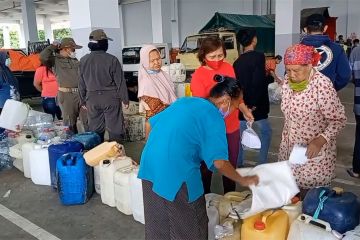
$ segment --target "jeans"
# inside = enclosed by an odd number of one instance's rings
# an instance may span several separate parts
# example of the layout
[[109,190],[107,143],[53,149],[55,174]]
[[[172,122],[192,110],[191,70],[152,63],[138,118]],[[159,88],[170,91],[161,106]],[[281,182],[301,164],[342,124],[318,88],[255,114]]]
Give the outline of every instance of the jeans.
[[56,116],[58,120],[62,120],[62,115],[61,110],[57,103],[56,102],[56,98],[48,97],[43,97],[42,99],[42,103],[43,109],[45,113],[50,114],[54,117],[52,118],[55,119],[55,115]]
[[353,156],[353,172],[360,174],[360,115],[355,115],[356,121],[355,141]]
[[[272,130],[269,122],[268,119],[263,119],[261,120],[255,121],[252,126],[256,130],[258,129],[257,134],[258,132],[261,143],[261,148],[258,157],[258,164],[263,164],[267,162],[269,148],[270,146],[272,134]],[[241,168],[244,164],[244,150],[240,140],[240,149],[238,157],[237,166]],[[240,124],[240,136],[242,136],[243,131],[246,130],[247,126],[246,125],[246,121],[241,121]]]

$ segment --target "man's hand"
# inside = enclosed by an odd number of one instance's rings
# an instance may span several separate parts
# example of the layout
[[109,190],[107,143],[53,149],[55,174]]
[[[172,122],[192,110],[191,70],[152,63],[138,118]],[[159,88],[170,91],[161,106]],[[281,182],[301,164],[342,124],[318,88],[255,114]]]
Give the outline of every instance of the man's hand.
[[256,175],[252,175],[254,176],[247,176],[241,177],[239,181],[238,181],[240,185],[245,186],[243,187],[247,187],[251,185],[257,185],[259,182],[259,177]]
[[85,110],[87,110],[87,107],[84,105],[82,105],[81,108]]
[[306,155],[309,158],[307,159],[311,159],[317,157],[319,154],[323,145],[327,142],[325,138],[324,137],[320,135],[319,137],[313,139],[309,144],[307,148]]

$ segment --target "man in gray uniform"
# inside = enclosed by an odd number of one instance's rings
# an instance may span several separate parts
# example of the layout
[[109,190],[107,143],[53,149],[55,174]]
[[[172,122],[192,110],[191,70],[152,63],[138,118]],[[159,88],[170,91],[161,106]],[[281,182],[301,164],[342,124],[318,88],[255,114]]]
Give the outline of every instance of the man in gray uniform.
[[42,62],[45,62],[52,67],[57,79],[59,87],[58,98],[59,104],[61,108],[63,116],[64,125],[68,125],[74,133],[78,132],[76,124],[79,116],[84,126],[85,130],[87,130],[86,110],[81,109],[78,87],[79,81],[79,62],[76,58],[75,49],[79,49],[83,47],[77,45],[72,38],[65,38],[59,43],[54,42],[54,43],[43,50],[40,54],[40,58]]
[[109,141],[115,141],[120,142],[124,133],[123,124],[124,126],[124,120],[122,112],[122,103],[127,109],[129,102],[127,88],[120,62],[116,57],[105,52],[108,50],[108,40],[112,41],[112,39],[107,37],[105,33],[102,29],[91,31],[89,38],[89,42],[88,46],[91,52],[80,59],[80,72],[79,91],[82,105],[87,109],[89,125],[90,130],[98,133],[103,138],[106,129],[109,134]]

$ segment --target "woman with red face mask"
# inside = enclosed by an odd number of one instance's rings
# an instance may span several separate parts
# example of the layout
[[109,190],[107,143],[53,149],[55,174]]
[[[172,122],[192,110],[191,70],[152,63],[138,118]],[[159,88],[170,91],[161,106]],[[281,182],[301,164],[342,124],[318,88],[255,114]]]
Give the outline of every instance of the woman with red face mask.
[[[235,78],[235,73],[232,65],[225,61],[226,53],[224,44],[220,38],[216,37],[208,37],[203,39],[198,53],[198,58],[201,64],[201,66],[193,73],[191,81],[191,88],[192,96],[195,97],[208,98],[211,90],[216,83],[213,76],[220,75]],[[240,138],[239,119],[238,121],[239,109],[242,111],[250,123],[254,120],[251,112],[241,99],[236,105],[236,110],[229,112],[229,110],[221,113],[225,120],[229,154],[229,160],[235,168],[239,151]],[[205,164],[202,164],[201,171],[202,169],[202,177],[205,194],[210,192],[212,172],[206,168]],[[235,191],[236,183],[223,176],[223,183],[224,193]]]

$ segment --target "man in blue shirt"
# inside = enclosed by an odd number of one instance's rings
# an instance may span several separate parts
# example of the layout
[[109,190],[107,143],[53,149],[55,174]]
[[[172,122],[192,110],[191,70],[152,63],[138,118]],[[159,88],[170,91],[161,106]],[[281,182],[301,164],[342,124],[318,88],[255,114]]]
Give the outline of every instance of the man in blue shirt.
[[142,154],[139,176],[143,181],[145,216],[145,227],[146,239],[207,239],[207,220],[203,187],[200,170],[200,162],[204,161],[210,170],[216,169],[225,176],[244,186],[258,183],[258,176],[244,177],[240,176],[228,161],[228,150],[224,118],[237,107],[241,91],[236,80],[223,78],[211,91],[209,100],[198,98],[183,98],[177,101],[163,111],[149,119],[151,129],[149,137]]
[[340,45],[333,42],[329,37],[330,36],[324,34],[329,26],[325,25],[325,20],[323,16],[319,14],[313,14],[308,17],[306,21],[306,26],[304,30],[308,34],[301,41],[301,43],[309,46],[313,46],[321,56],[321,58],[318,64],[315,68],[325,75],[333,82],[334,88],[338,91],[345,87],[350,80],[351,75],[351,71],[348,59],[343,49]]

